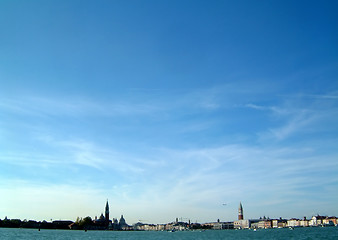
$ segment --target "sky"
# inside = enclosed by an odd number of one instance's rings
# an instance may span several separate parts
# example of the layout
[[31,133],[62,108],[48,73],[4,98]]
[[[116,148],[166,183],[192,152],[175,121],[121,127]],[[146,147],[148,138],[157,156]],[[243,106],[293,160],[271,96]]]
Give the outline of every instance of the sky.
[[0,219],[9,218],[44,220],[74,219],[78,217],[97,216],[104,212],[105,202],[109,200],[111,218],[119,218],[123,214],[129,225],[138,221],[153,223],[166,223],[177,219],[195,222],[232,221],[237,219],[238,207],[242,201],[245,219],[264,217],[287,218],[320,215],[338,216],[338,26],[338,1],[263,1],[133,0],[94,1],[76,0],[1,0],[0,8]]

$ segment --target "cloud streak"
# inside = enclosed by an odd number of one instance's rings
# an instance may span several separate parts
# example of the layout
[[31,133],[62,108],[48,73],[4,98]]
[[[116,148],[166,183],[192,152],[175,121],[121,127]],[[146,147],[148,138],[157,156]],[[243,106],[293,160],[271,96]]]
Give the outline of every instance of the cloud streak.
[[[101,193],[107,191],[108,196],[112,201],[123,202],[120,207],[130,214],[128,209],[133,209],[141,215],[145,215],[150,219],[162,219],[156,214],[149,216],[151,209],[158,209],[178,205],[182,215],[187,215],[191,214],[191,218],[198,218],[192,214],[193,209],[205,206],[217,206],[226,200],[234,204],[244,198],[259,199],[260,195],[265,194],[267,188],[274,188],[274,196],[269,196],[270,206],[276,206],[282,202],[289,202],[289,197],[298,194],[304,199],[312,197],[314,202],[317,198],[307,188],[333,184],[337,184],[337,178],[314,178],[314,176],[322,175],[326,173],[338,171],[337,155],[329,155],[325,158],[326,162],[318,161],[319,156],[315,149],[283,148],[285,149],[273,148],[250,147],[243,145],[227,145],[223,147],[186,150],[164,149],[158,149],[143,158],[144,160],[135,159],[122,152],[118,160],[125,159],[128,165],[121,165],[120,170],[125,177],[133,172],[134,178],[125,178],[125,184],[112,182],[111,191],[103,186],[96,186]],[[100,152],[90,143],[60,142],[65,146],[81,150],[88,149],[96,154]],[[109,158],[103,163],[99,161],[94,164],[103,165],[107,171],[110,165],[115,166],[118,162]],[[333,194],[332,190],[322,189],[320,193]],[[134,208],[143,204],[142,211]],[[208,211],[209,216],[198,216],[207,219],[211,217]],[[130,169],[130,163],[136,170]],[[143,171],[138,171],[139,167],[143,167]],[[114,151],[107,150],[108,155]],[[220,217],[215,213],[214,218]],[[66,185],[71,188],[76,186]],[[92,199],[88,195],[86,199]],[[87,163],[76,163],[82,165]],[[252,216],[257,212],[253,211]],[[187,207],[187,211],[182,210]]]
[[48,116],[71,116],[69,117],[95,115],[104,116],[113,116],[134,115],[147,114],[157,110],[155,105],[150,105],[143,103],[130,103],[126,102],[106,103],[92,101],[83,99],[65,98],[62,97],[53,99],[54,98],[38,97],[20,97],[15,99],[7,98],[2,98],[0,104],[0,109],[16,114],[30,115],[39,117]]
[[[47,185],[52,183],[60,174],[66,190],[72,191],[79,183],[90,186],[89,193],[97,189],[101,198],[108,198],[120,204],[120,210],[132,215],[136,213],[149,219],[167,221],[181,214],[211,220],[219,218],[219,209],[215,207],[226,201],[236,209],[238,201],[245,199],[264,202],[272,208],[282,204],[289,204],[291,209],[290,197],[297,196],[301,200],[312,199],[312,204],[320,203],[320,199],[308,189],[326,187],[316,191],[321,194],[331,194],[335,199],[334,186],[338,184],[334,172],[338,171],[336,152],[321,153],[315,142],[286,142],[294,136],[303,136],[312,131],[322,131],[315,126],[330,119],[337,119],[335,100],[326,105],[321,104],[322,99],[315,98],[309,102],[302,99],[284,99],[264,105],[255,102],[246,104],[234,99],[230,102],[222,103],[227,98],[223,96],[225,90],[217,91],[198,91],[188,94],[177,102],[171,100],[176,97],[162,97],[158,102],[149,104],[151,99],[143,99],[140,104],[133,104],[134,100],[126,101],[126,105],[121,105],[120,111],[115,104],[80,101],[67,104],[67,98],[60,101],[53,99],[46,101],[41,98],[26,102],[23,100],[2,102],[0,108],[1,112],[45,118],[56,118],[54,125],[45,126],[43,121],[32,121],[33,125],[22,123],[20,130],[24,130],[25,134],[7,127],[5,139],[11,139],[16,133],[25,145],[20,151],[8,141],[1,140],[8,150],[0,152],[0,159],[4,167],[19,166],[23,171],[16,170],[18,175],[29,169],[34,169],[40,180],[47,176],[50,180],[45,179]],[[226,124],[218,125],[223,119],[215,119],[213,114],[217,112],[229,116],[232,112],[254,110],[252,116],[260,115],[264,122],[264,128],[254,133],[259,136],[249,143],[247,139],[236,143],[230,140],[219,140],[217,132],[228,131]],[[139,131],[144,123],[149,124],[145,129],[162,138],[168,138],[172,132],[163,128],[168,126],[179,133],[175,138],[178,144],[164,146],[147,140],[144,134],[134,139],[129,136],[124,139],[124,134],[130,134],[135,128]],[[121,118],[121,122],[129,121],[130,125],[122,124],[128,129],[121,134],[101,133],[99,137],[89,131],[83,134],[88,128],[99,129],[101,124],[107,126],[117,123],[111,120],[112,116]],[[185,145],[183,138],[200,131],[202,139],[209,130],[216,131],[208,136],[210,143]],[[199,119],[186,125],[178,120],[178,124],[171,119],[184,118],[190,115]],[[67,121],[74,121],[80,129],[72,128],[68,132],[61,128],[67,126]],[[21,180],[27,180],[38,191],[39,185],[26,173]],[[230,216],[228,220],[233,220],[237,215],[229,210],[223,210]],[[260,208],[256,205],[257,211],[252,209],[251,216],[256,218]],[[329,180],[322,178],[313,178],[322,174],[331,176]],[[167,205],[173,208],[172,213],[163,212]],[[214,103],[216,107],[203,106],[203,103]],[[203,217],[193,213],[202,208],[211,210],[198,211]],[[100,120],[91,126],[92,117]],[[10,126],[9,122],[2,121],[2,127]],[[269,195],[265,189],[273,189],[273,195]],[[155,122],[160,128],[152,129]],[[140,125],[133,125],[135,121],[141,121]],[[324,130],[332,128],[326,123]],[[88,201],[98,200],[87,196]],[[158,213],[150,214],[155,208]],[[86,117],[82,122],[76,119]],[[325,157],[325,162],[317,160]],[[160,214],[166,214],[165,220]],[[14,183],[8,182],[7,187]],[[203,118],[197,118],[201,113]]]

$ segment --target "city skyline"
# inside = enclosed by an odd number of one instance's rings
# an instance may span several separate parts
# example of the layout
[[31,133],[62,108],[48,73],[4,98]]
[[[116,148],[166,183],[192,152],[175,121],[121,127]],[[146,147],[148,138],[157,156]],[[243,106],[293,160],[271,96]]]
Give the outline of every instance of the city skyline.
[[182,231],[192,229],[212,229],[216,230],[227,229],[245,229],[249,228],[253,229],[260,228],[284,228],[288,227],[292,228],[297,227],[324,227],[337,226],[337,216],[321,216],[317,214],[316,216],[297,218],[293,217],[288,219],[281,216],[278,218],[272,218],[264,216],[248,219],[244,218],[244,210],[241,202],[239,203],[237,220],[227,221],[221,221],[220,219],[210,222],[194,222],[187,218],[178,217],[173,221],[165,223],[144,222],[148,220],[139,219],[137,223],[128,224],[124,218],[123,213],[119,219],[116,217],[110,218],[109,203],[108,198],[104,210],[100,215],[81,217],[78,216],[75,221],[62,219],[56,220],[50,219],[50,222],[43,220],[37,221],[34,219],[11,219],[6,216],[3,220],[0,218],[0,227],[11,227],[38,228],[40,232],[40,227],[44,229],[60,229],[83,230],[110,230],[121,231],[143,230],[150,231],[154,230],[158,231],[169,230],[178,230]]
[[159,223],[171,221],[177,217],[190,218],[192,222],[231,221],[237,219],[239,201],[245,206],[245,219],[266,215],[271,218],[328,215],[337,216],[338,186],[338,73],[338,31],[338,3],[334,1],[212,1],[84,1],[72,0],[68,1],[16,0],[0,2],[0,23],[2,35],[0,41],[0,219],[6,217],[24,219],[73,219],[79,216],[96,216],[105,199],[109,199],[110,218],[124,215],[130,223],[142,220]]

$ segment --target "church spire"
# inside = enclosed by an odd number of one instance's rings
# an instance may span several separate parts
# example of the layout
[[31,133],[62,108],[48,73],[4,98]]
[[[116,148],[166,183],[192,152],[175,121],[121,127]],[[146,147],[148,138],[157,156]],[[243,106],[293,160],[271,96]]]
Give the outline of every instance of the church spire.
[[108,223],[109,221],[109,209],[108,198],[107,200],[105,210],[105,219]]
[[105,210],[105,211],[109,211],[109,209],[108,198],[107,200]]

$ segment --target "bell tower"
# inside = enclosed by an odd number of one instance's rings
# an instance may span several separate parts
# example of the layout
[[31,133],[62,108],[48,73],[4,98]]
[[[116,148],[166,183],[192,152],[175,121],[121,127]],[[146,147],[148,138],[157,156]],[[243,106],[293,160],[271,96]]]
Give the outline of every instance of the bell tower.
[[243,220],[244,216],[243,215],[243,208],[241,202],[240,203],[238,210],[238,220]]
[[108,223],[109,221],[109,209],[108,198],[107,200],[105,210],[105,219]]

